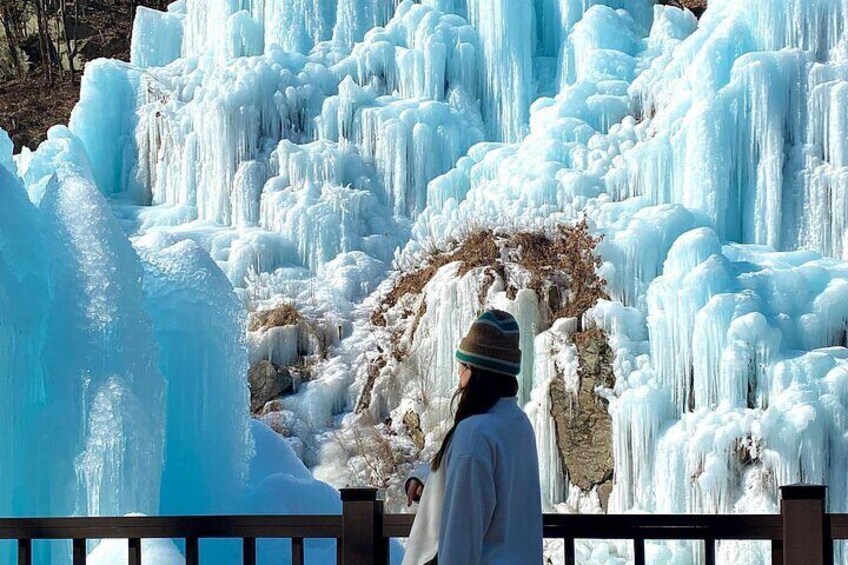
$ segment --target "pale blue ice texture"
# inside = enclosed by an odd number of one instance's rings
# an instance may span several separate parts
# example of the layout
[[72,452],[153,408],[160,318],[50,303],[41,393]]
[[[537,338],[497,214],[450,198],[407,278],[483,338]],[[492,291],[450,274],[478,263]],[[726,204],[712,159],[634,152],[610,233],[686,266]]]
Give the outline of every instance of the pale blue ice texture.
[[[337,491],[313,480],[285,443],[260,424],[248,425],[246,381],[247,357],[241,306],[225,274],[195,242],[153,233],[137,242],[138,256],[93,180],[78,139],[62,128],[54,128],[40,151],[19,158],[24,178],[39,190],[28,193],[12,170],[0,166],[2,245],[2,349],[2,373],[16,377],[3,380],[9,409],[3,411],[4,429],[16,432],[2,435],[3,515],[40,516],[262,512],[338,512]],[[62,563],[69,560],[68,544],[37,544],[36,562]],[[205,558],[221,564],[235,560],[238,547],[224,544]],[[94,551],[93,558],[108,560],[115,548]],[[278,496],[283,485],[298,479],[287,496]],[[309,502],[293,508],[293,491]],[[308,553],[335,554],[319,545]],[[11,150],[4,149],[4,163],[10,163]]]
[[[129,63],[101,60],[89,63],[69,126],[55,126],[42,146],[12,158],[9,137],[0,131],[0,360],[12,409],[0,415],[0,463],[0,512],[12,515],[246,511],[335,512],[339,506],[337,492],[312,478],[297,457],[326,469],[326,429],[357,400],[360,346],[342,338],[366,327],[370,294],[397,267],[413,267],[473,227],[544,228],[586,217],[597,235],[609,296],[585,320],[606,329],[616,353],[616,385],[610,396],[617,482],[610,503],[615,511],[761,512],[775,510],[775,486],[787,482],[828,482],[831,508],[846,511],[848,268],[848,13],[844,0],[713,0],[700,23],[688,12],[640,0],[180,0],[163,13],[139,9]],[[248,420],[244,373],[262,340],[245,341],[243,305],[268,306],[286,301],[318,320],[334,356],[285,404],[294,420],[292,446]],[[522,398],[552,378],[536,349],[557,337],[555,330],[525,347]],[[566,504],[570,485],[554,453],[541,452],[546,506]],[[450,353],[460,320],[457,316],[432,323],[425,349]],[[415,388],[402,374],[398,389],[375,389],[374,416],[386,417],[390,400]],[[530,300],[510,302],[529,331],[540,318]],[[720,546],[720,560],[757,562],[762,553]],[[536,422],[540,445],[551,436],[549,418]],[[456,301],[455,285],[446,281],[442,309]],[[18,449],[38,442],[56,447],[51,453]],[[319,543],[309,549],[332,558],[332,549]],[[52,557],[57,564],[67,548],[55,546]],[[299,346],[286,342],[277,355]],[[97,557],[110,562],[108,546]]]

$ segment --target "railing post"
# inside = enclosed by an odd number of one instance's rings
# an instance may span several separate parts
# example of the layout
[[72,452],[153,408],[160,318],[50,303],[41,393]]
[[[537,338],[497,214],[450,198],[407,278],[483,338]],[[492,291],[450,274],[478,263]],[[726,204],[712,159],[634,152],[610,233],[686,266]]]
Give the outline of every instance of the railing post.
[[826,487],[819,485],[791,485],[781,487],[781,514],[783,521],[783,553],[784,565],[831,565],[833,561],[833,546],[830,535],[825,506]]
[[383,501],[378,499],[378,490],[373,488],[350,488],[341,490],[343,509],[341,548],[341,565],[386,565],[387,561],[385,545],[383,537]]

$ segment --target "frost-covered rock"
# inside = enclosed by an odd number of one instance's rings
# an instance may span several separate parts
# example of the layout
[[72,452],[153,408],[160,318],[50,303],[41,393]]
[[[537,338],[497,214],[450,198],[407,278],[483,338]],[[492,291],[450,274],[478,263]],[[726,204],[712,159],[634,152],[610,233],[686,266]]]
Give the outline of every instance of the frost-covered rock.
[[[577,390],[569,390],[563,378],[552,379],[550,387],[551,412],[556,428],[559,453],[563,460],[563,469],[571,483],[585,491],[604,486],[608,497],[613,478],[612,421],[607,409],[608,401],[599,395],[599,391],[613,389],[615,382],[612,365],[613,353],[602,331],[595,329],[573,336],[578,360],[576,375],[568,375],[569,380],[576,376]],[[606,507],[606,500],[601,500],[602,505]]]
[[270,401],[278,398],[284,394],[292,392],[294,388],[294,381],[290,373],[284,368],[278,366],[267,360],[263,360],[251,367],[249,371],[248,378],[251,394],[251,411],[256,412],[263,408]]

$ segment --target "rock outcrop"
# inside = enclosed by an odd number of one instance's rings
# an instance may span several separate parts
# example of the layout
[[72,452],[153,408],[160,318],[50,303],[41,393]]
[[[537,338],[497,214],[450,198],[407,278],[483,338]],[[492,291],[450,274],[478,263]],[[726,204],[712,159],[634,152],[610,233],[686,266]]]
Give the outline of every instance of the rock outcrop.
[[287,393],[293,392],[294,386],[294,380],[290,372],[286,369],[275,365],[271,361],[264,360],[250,367],[248,378],[251,398],[251,413],[259,413],[267,403]]
[[597,487],[602,505],[606,505],[613,475],[612,420],[608,412],[608,401],[598,394],[598,389],[608,389],[613,387],[615,382],[613,371],[613,352],[608,343],[604,332],[599,329],[591,329],[574,335],[574,343],[578,352],[577,391],[568,390],[564,379],[554,379],[550,385],[551,413],[554,420],[557,437],[557,443],[563,467],[568,474],[571,483],[587,492]]
[[421,451],[425,446],[426,440],[425,435],[421,427],[421,422],[419,414],[412,410],[408,410],[403,417],[403,423],[407,432],[418,450]]

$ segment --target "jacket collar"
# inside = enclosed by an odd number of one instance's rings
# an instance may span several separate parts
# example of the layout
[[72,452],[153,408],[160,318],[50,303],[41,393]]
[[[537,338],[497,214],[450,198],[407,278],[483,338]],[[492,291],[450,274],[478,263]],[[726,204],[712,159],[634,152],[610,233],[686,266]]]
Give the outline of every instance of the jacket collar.
[[517,396],[515,397],[506,397],[499,399],[489,411],[491,413],[498,413],[511,412],[518,408],[518,400]]

